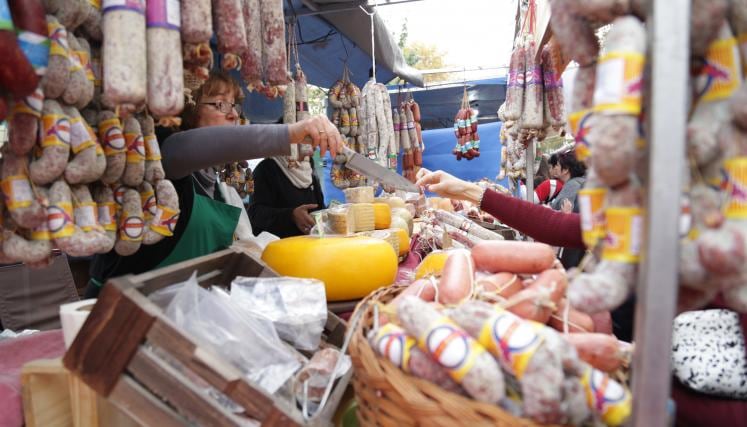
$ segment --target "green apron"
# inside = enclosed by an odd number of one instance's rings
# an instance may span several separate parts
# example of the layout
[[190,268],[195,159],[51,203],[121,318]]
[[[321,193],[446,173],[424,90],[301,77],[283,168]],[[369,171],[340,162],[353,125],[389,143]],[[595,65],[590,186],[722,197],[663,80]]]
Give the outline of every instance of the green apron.
[[177,244],[171,252],[156,268],[168,266],[176,263],[212,253],[230,246],[233,241],[234,232],[238,223],[241,209],[224,203],[217,182],[214,190],[217,200],[198,194],[194,190],[193,182],[193,200],[191,214],[186,227]]

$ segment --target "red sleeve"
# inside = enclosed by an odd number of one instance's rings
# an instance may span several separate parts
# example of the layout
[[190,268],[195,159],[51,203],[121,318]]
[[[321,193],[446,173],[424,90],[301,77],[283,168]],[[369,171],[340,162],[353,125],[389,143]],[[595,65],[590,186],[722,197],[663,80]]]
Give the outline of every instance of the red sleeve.
[[546,202],[549,196],[550,186],[550,181],[548,180],[544,180],[543,182],[539,184],[535,190],[535,192],[540,202],[541,203],[542,203]]
[[556,246],[578,248],[585,248],[581,235],[580,218],[579,214],[573,213],[568,214],[539,205],[534,204],[490,190],[485,191],[480,208],[505,224],[541,242]]

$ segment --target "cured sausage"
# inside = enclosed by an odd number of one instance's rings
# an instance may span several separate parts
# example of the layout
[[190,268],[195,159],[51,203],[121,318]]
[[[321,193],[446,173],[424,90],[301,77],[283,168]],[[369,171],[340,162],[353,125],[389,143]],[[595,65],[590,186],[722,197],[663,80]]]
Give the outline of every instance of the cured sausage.
[[495,404],[502,400],[505,394],[503,373],[495,360],[486,350],[462,329],[427,303],[414,296],[409,296],[402,299],[397,308],[397,315],[408,334],[417,338],[419,347],[447,370],[452,379],[461,385],[467,393],[478,401]]
[[75,215],[72,200],[72,192],[65,180],[59,179],[51,187],[49,193],[49,204],[47,208],[47,218],[51,236],[58,247],[64,252],[71,256],[81,257],[94,255],[102,247],[102,234],[94,232],[85,232],[75,224]]
[[159,143],[155,134],[155,126],[153,118],[148,115],[140,117],[139,121],[143,135],[144,146],[146,155],[144,170],[144,179],[150,183],[155,185],[156,182],[165,178],[165,173],[161,161],[161,155]]
[[472,255],[475,261],[475,267],[479,270],[493,273],[506,272],[525,274],[538,274],[553,267],[555,256],[552,248],[548,245],[540,243],[491,240],[481,242],[472,249]]
[[77,56],[84,71],[86,79],[83,89],[77,103],[74,105],[80,110],[84,109],[87,106],[94,100],[96,92],[96,80],[93,68],[92,57],[92,53],[90,45],[86,39],[79,37],[77,40],[79,50],[74,52]]
[[145,0],[134,0],[123,3],[115,0],[104,0],[102,4],[103,10],[102,28],[104,36],[102,50],[103,58],[103,89],[102,100],[106,106],[113,108],[120,105],[129,111],[133,111],[146,100],[147,82],[145,7]]
[[526,61],[526,49],[522,41],[518,40],[511,54],[505,104],[504,115],[506,120],[514,121],[520,118],[523,110],[525,85]]
[[555,0],[551,2],[551,13],[550,26],[559,43],[565,57],[570,58],[577,62],[582,68],[590,65],[596,60],[599,50],[599,44],[593,29],[588,21],[584,18],[574,13],[569,6],[570,0]]
[[66,168],[69,156],[72,130],[70,120],[56,101],[48,99],[43,102],[43,108],[40,137],[39,139],[41,154],[38,158],[32,161],[29,170],[29,176],[36,185],[45,185],[51,183],[62,175]]
[[75,105],[80,103],[85,106],[89,102],[93,95],[93,81],[88,80],[84,67],[81,61],[81,52],[83,52],[83,58],[85,61],[85,54],[82,49],[75,36],[68,33],[68,38],[69,52],[68,59],[70,63],[70,78],[62,96],[62,100],[69,105]]
[[542,335],[554,333],[546,327],[542,327],[522,319],[507,311],[497,309],[487,303],[476,301],[470,301],[450,311],[449,315],[455,322],[474,338],[496,358],[504,369],[516,377],[520,381],[523,400],[524,415],[539,423],[561,423],[565,414],[561,406],[564,374],[560,354],[547,346]]
[[17,156],[9,151],[6,147],[2,151],[3,157],[2,168],[0,171],[0,186],[5,197],[5,206],[10,215],[15,223],[24,228],[32,229],[42,223],[45,217],[44,210],[33,189],[27,173],[28,167],[28,160],[26,156]]
[[546,103],[547,107],[546,112],[548,116],[544,119],[552,126],[558,129],[565,124],[565,105],[563,93],[562,66],[557,50],[553,45],[547,45],[542,49],[541,60],[541,65]]
[[93,188],[93,198],[97,205],[97,215],[99,224],[102,226],[111,246],[109,250],[114,246],[117,236],[117,206],[115,202],[113,190],[106,185],[96,184]]
[[563,337],[575,347],[580,359],[588,363],[593,367],[604,372],[614,372],[629,363],[632,355],[632,345],[618,341],[614,335],[595,333],[569,333]]
[[72,186],[73,201],[74,217],[76,228],[80,228],[84,233],[90,233],[96,236],[96,245],[95,252],[100,254],[107,253],[113,249],[114,242],[106,233],[103,227],[99,224],[98,217],[98,207],[92,197],[88,186],[84,185]]
[[178,115],[183,110],[184,96],[184,83],[180,32],[179,3],[159,0],[147,0],[147,53],[148,87],[147,98],[149,111],[156,117],[166,117]]
[[[36,230],[30,234],[37,236],[37,239],[31,238],[28,239],[17,232],[14,232],[7,229],[3,231],[2,250],[7,260],[12,262],[35,263],[40,263],[47,259],[51,256],[52,245],[50,240],[48,239],[49,233],[42,230]],[[46,240],[43,235],[47,236]]]
[[260,0],[242,0],[242,9],[246,31],[247,49],[241,53],[242,66],[241,71],[242,78],[250,90],[261,87],[262,85],[262,74],[263,70],[262,61],[262,22],[260,10]]
[[96,169],[97,151],[97,146],[95,137],[76,108],[67,106],[62,109],[70,120],[71,134],[71,147],[73,154],[72,159],[68,162],[64,173],[65,179],[70,185],[91,183],[101,178],[101,173]]
[[43,4],[47,13],[55,15],[59,20],[60,23],[71,31],[73,31],[85,18],[85,0],[72,0],[68,1],[62,0],[43,0]]
[[527,129],[538,129],[543,128],[544,120],[543,115],[544,111],[543,94],[543,79],[541,63],[536,62],[537,47],[534,41],[530,40],[527,45],[525,51],[526,58],[525,63],[525,83],[523,111],[521,115],[521,127]]
[[47,23],[44,9],[40,0],[9,0],[9,4],[12,15],[13,22],[17,28],[17,37],[19,45],[39,77],[45,74],[48,62],[49,52],[49,44]]
[[70,78],[69,53],[68,36],[67,31],[54,16],[47,15],[47,25],[50,42],[50,46],[47,69],[45,74],[41,82],[43,91],[46,98],[51,99],[56,99],[63,94]]
[[16,98],[21,98],[30,95],[36,88],[39,82],[39,77],[18,43],[14,30],[14,26],[7,0],[0,0],[0,58],[4,58],[0,64],[0,87],[9,92]]
[[113,112],[104,110],[98,114],[99,123],[98,126],[99,137],[104,149],[107,163],[105,172],[101,179],[103,183],[111,185],[119,181],[124,173],[127,158],[127,143],[118,117]]
[[44,96],[39,86],[35,92],[25,98],[14,103],[12,109],[12,113],[10,118],[9,135],[9,143],[11,151],[15,154],[20,156],[28,154],[34,145],[38,134],[39,125],[42,114]]
[[213,22],[211,10],[211,0],[192,0],[188,1],[180,1],[182,26],[181,24],[181,38],[186,43],[202,43],[210,41],[213,31]]
[[155,191],[157,203],[153,217],[150,221],[144,235],[143,244],[148,245],[154,244],[166,237],[172,236],[179,217],[179,205],[178,194],[172,183],[168,180],[162,179],[156,185]]
[[88,0],[86,9],[87,11],[86,17],[82,25],[84,31],[89,38],[98,42],[102,40],[103,36],[101,24],[102,17],[100,0]]
[[121,179],[123,184],[133,187],[137,187],[143,182],[145,169],[145,152],[144,141],[140,125],[136,119],[132,116],[128,116],[124,121],[124,135],[127,147],[126,162],[124,172]]
[[463,389],[450,378],[446,370],[429,356],[417,347],[417,343],[415,339],[407,335],[404,329],[391,323],[389,323],[378,329],[369,332],[369,343],[379,355],[387,359],[406,373],[429,381],[448,391],[463,394]]
[[144,218],[140,194],[135,189],[125,189],[122,198],[121,211],[119,217],[117,241],[115,244],[115,249],[116,253],[122,256],[128,256],[134,254],[139,249],[143,239],[144,229]]
[[243,52],[247,48],[246,31],[243,15],[242,4],[242,0],[213,0],[213,23],[217,38],[217,47],[219,52],[223,54]]
[[567,278],[564,271],[554,269],[550,269],[543,272],[528,286],[510,298],[505,304],[507,310],[525,319],[532,320],[543,324],[548,322],[565,292],[567,285]]
[[585,18],[590,21],[607,24],[611,23],[615,19],[622,16],[630,14],[632,10],[631,0],[568,0],[567,3],[569,8],[576,14]]
[[263,38],[262,51],[264,76],[268,84],[274,86],[286,84],[288,80],[287,59],[283,5],[283,0],[260,0],[260,6]]
[[728,0],[692,0],[691,10],[696,12],[691,14],[690,43],[691,55],[695,58],[701,58],[706,55],[710,45],[718,36],[720,30],[725,19],[728,8]]
[[474,262],[468,250],[454,250],[449,255],[444,265],[438,288],[438,302],[444,304],[453,304],[460,303],[469,297],[472,293],[474,289],[474,279],[475,267]]

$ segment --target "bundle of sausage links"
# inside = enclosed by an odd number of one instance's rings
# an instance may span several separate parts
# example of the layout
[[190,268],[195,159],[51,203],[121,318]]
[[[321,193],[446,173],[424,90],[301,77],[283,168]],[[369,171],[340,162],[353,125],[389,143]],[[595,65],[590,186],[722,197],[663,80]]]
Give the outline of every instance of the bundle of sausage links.
[[[589,312],[613,309],[623,302],[634,287],[641,234],[640,166],[646,137],[641,117],[642,84],[646,39],[645,27],[639,19],[646,2],[553,0],[551,24],[562,52],[581,66],[576,75],[569,123],[576,138],[576,154],[592,165],[585,189],[579,193],[584,240],[602,258],[589,273],[579,275],[569,286],[569,300],[574,307]],[[742,84],[745,62],[743,37],[747,30],[747,2],[741,0],[693,1],[690,32],[692,101],[687,131],[687,163],[690,167],[685,178],[680,249],[678,311],[703,308],[720,293],[730,308],[742,312],[747,311],[745,258],[747,233],[743,217],[743,142],[745,131],[744,99],[747,93]],[[594,61],[600,48],[594,43],[592,22],[613,24],[604,46],[604,53]],[[569,28],[569,21],[578,24]]]
[[405,100],[401,101],[399,108],[394,108],[392,112],[394,130],[394,134],[397,146],[402,149],[402,162],[403,176],[412,182],[416,182],[416,175],[418,171],[422,166],[422,154],[424,147],[422,136],[422,129],[420,124],[421,116],[419,104],[414,99],[410,92]]
[[626,387],[609,376],[629,362],[633,348],[610,334],[594,332],[595,322],[591,317],[570,307],[565,299],[567,280],[565,271],[557,267],[552,248],[544,244],[523,242],[485,241],[470,250],[450,250],[441,271],[412,282],[391,302],[378,308],[379,315],[368,335],[370,344],[380,356],[389,360],[408,374],[428,380],[445,389],[484,402],[499,405],[517,415],[542,423],[585,425],[589,423],[619,425],[625,422],[631,411],[631,395]]
[[[140,22],[145,43],[146,23],[144,3],[131,1],[127,7],[114,7],[111,2],[103,2],[103,12],[87,1],[13,1],[8,3],[4,0],[0,4],[0,16],[19,29],[19,38],[7,38],[3,46],[16,52],[17,63],[4,63],[2,67],[14,67],[25,62],[33,65],[31,73],[21,76],[25,82],[15,82],[5,91],[10,94],[9,141],[2,149],[0,184],[4,198],[0,207],[0,259],[4,262],[24,262],[34,266],[47,266],[55,247],[72,256],[88,256],[113,250],[122,255],[131,255],[143,244],[153,244],[172,234],[178,215],[178,199],[173,186],[164,176],[153,116],[145,112],[132,114],[129,107],[143,106],[136,89],[128,93],[129,100],[118,96],[116,91],[137,79],[134,71],[126,82],[116,81],[102,86],[102,73],[116,66],[106,62],[118,53],[116,45],[101,59],[99,42],[124,46],[124,39],[117,39],[122,24],[110,14]],[[166,80],[157,90],[148,92],[149,113],[177,114],[182,106],[164,106],[176,98],[182,99],[181,89],[167,93],[170,83]],[[148,10],[148,38],[162,38],[150,31],[167,10],[157,4]],[[126,65],[136,67],[140,61],[129,58]],[[106,105],[120,107],[121,117]],[[25,83],[34,83],[30,92],[23,88]],[[148,62],[156,68],[162,58]],[[139,47],[136,39],[132,46]]]
[[460,110],[456,114],[454,122],[454,132],[458,142],[452,152],[458,161],[462,159],[471,160],[476,157],[479,157],[480,140],[477,131],[478,123],[477,112],[470,108],[465,87]]
[[[365,118],[360,115],[362,99],[361,89],[354,84],[349,78],[349,71],[346,65],[342,78],[334,83],[328,92],[328,101],[333,110],[330,120],[338,129],[340,133],[346,140],[346,145],[354,151],[360,154],[367,155],[366,148],[362,142],[361,131]],[[341,189],[359,187],[368,185],[366,178],[343,166],[346,160],[345,155],[341,153],[335,158],[331,173],[332,184]]]

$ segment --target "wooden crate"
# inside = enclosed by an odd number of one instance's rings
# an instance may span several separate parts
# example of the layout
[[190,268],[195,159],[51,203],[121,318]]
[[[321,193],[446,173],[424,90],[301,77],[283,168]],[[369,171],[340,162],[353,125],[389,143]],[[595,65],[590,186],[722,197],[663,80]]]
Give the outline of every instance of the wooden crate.
[[[232,248],[136,276],[130,275],[110,280],[103,289],[96,304],[64,358],[65,366],[99,394],[106,397],[126,413],[142,424],[164,427],[195,423],[202,426],[230,426],[245,423],[247,417],[258,421],[264,426],[329,425],[352,374],[352,370],[338,380],[325,407],[318,411],[311,420],[305,421],[296,406],[268,394],[244,377],[239,369],[211,350],[199,346],[177,328],[147,296],[164,287],[187,280],[196,271],[201,286],[217,284],[228,286],[236,276],[259,277],[277,277],[276,273],[261,261],[239,249]],[[326,344],[341,348],[346,330],[346,324],[330,312],[323,339]],[[227,396],[244,409],[243,414],[232,413],[201,392],[198,383],[208,384]]]

